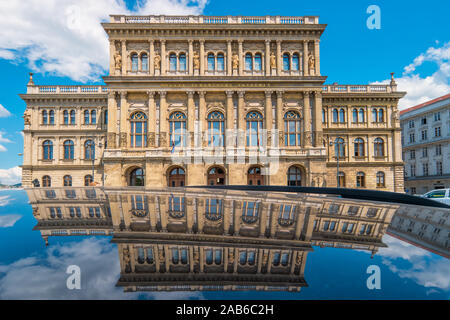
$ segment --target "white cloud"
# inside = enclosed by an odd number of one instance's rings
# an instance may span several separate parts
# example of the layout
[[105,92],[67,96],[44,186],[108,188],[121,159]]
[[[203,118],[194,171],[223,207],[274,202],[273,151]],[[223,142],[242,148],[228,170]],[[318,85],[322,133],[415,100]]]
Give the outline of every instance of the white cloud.
[[[5,117],[9,117],[11,114],[4,106],[0,104],[0,118]],[[1,57],[1,50],[0,52],[0,59]]]
[[11,185],[16,184],[21,182],[22,169],[18,166],[8,169],[0,169],[0,183],[2,184]]
[[[4,137],[5,132],[0,131],[0,148],[0,152],[4,152],[7,151],[6,147],[3,145],[1,143],[11,143],[12,141]],[[1,175],[0,178],[1,179]],[[1,183],[1,180],[0,181]]]
[[13,227],[14,225],[22,216],[17,214],[10,214],[6,215],[0,215],[0,228],[2,228]]
[[[413,60],[414,61],[404,68],[404,72],[401,77],[396,79],[399,91],[406,91],[407,95],[399,101],[399,109],[402,110],[428,101],[447,94],[450,93],[450,86],[449,82],[450,72],[450,42],[448,42],[439,47],[430,47],[426,52],[421,54]],[[437,67],[437,69],[432,75],[422,76],[417,73],[417,68],[423,65],[426,62],[434,63]],[[386,80],[378,83],[389,83],[391,80]]]
[[10,196],[0,196],[0,207],[5,206],[9,203],[10,203],[11,199]]
[[[201,298],[203,294],[194,292],[190,293],[124,293],[123,288],[115,287],[120,274],[120,268],[117,247],[110,243],[108,239],[88,238],[78,242],[74,242],[61,245],[52,245],[46,249],[44,256],[33,256],[22,259],[7,265],[0,265],[0,299],[83,299],[135,299],[140,295],[148,298],[163,299],[176,299]],[[78,265],[81,270],[81,290],[67,290],[66,282],[69,275],[65,273],[69,265]]]
[[2,15],[0,22],[0,58],[11,60],[18,59],[25,59],[28,63],[30,68],[37,72],[54,74],[60,76],[66,76],[76,81],[100,81],[100,75],[104,75],[108,66],[109,48],[107,37],[100,23],[109,21],[109,14],[201,14],[207,0],[142,0],[132,12],[128,10],[123,0],[32,0],[28,0],[26,5],[17,0],[10,1],[0,1],[0,11]]

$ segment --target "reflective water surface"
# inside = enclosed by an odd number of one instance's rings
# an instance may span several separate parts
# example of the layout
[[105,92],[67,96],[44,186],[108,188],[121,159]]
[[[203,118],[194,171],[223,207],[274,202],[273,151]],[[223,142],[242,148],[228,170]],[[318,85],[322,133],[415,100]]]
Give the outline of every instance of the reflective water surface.
[[[122,188],[118,189],[82,188],[36,188],[25,190],[0,190],[0,299],[448,299],[450,290],[449,235],[449,209],[346,199],[318,194],[179,188],[159,189]],[[67,285],[69,265],[80,267],[81,288],[70,290]],[[381,272],[367,271],[370,266],[377,266]],[[379,289],[370,287],[376,283],[374,276],[379,278]]]

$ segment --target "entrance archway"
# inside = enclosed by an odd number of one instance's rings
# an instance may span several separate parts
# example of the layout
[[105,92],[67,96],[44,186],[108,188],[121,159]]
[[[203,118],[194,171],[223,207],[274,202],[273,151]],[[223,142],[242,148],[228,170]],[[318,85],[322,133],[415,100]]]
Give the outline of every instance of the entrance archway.
[[225,185],[225,171],[223,168],[219,167],[213,167],[208,171],[207,184],[210,185]]
[[141,168],[136,168],[130,172],[129,181],[129,186],[144,186],[145,184],[145,177],[144,170]]
[[171,187],[181,187],[185,186],[185,171],[183,168],[179,167],[174,167],[176,168],[169,169],[168,180],[168,186]]
[[257,166],[254,166],[249,169],[247,173],[247,184],[250,185],[264,185],[264,176],[262,175],[262,171],[261,167]]

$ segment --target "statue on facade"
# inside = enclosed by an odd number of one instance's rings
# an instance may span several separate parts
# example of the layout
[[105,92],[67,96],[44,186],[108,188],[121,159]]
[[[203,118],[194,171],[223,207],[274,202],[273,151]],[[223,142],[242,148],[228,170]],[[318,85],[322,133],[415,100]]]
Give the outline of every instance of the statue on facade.
[[234,251],[232,251],[232,248],[229,252],[229,257],[228,259],[229,263],[234,263]]
[[274,53],[272,52],[270,56],[270,64],[271,68],[276,68],[276,57]]
[[31,125],[31,115],[29,110],[28,109],[24,112],[23,116],[24,120],[24,125]]
[[313,55],[311,54],[310,53],[308,61],[309,69],[310,71],[314,71],[315,67],[315,59]]
[[122,67],[122,58],[120,53],[116,51],[114,55],[115,67],[116,70],[120,70]]
[[238,69],[239,63],[239,58],[237,54],[234,54],[232,57],[232,68],[234,69]]
[[199,255],[198,251],[194,251],[193,253],[193,257],[194,263],[198,264],[200,259],[199,260]]
[[200,67],[200,57],[198,53],[198,52],[195,51],[193,57],[194,70],[195,69],[199,69]]
[[154,66],[155,70],[160,70],[161,58],[161,56],[157,53],[155,53],[154,62]]

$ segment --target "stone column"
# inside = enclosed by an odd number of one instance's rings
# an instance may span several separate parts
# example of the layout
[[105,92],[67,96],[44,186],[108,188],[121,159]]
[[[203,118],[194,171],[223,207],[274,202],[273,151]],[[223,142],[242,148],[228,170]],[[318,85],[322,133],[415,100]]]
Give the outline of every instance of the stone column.
[[272,107],[272,91],[265,91],[265,117],[264,115],[265,121],[265,127],[267,135],[267,147],[271,147],[269,140],[271,143],[272,124],[273,120]]
[[234,92],[232,91],[226,91],[227,100],[226,101],[226,135],[225,139],[227,143],[225,146],[228,147],[234,147],[235,143],[235,142],[232,143],[230,139],[228,138],[233,136],[234,124],[234,111],[233,96]]
[[188,62],[188,74],[192,76],[193,74],[194,76],[193,65],[193,54],[194,56],[193,49],[193,40],[188,40]]
[[205,41],[204,40],[200,40],[200,54],[199,52],[200,58],[200,75],[202,76],[204,75],[205,67],[205,62],[204,45]]
[[121,52],[122,58],[122,75],[124,75],[127,73],[127,69],[129,61],[127,54],[126,45],[126,40],[122,40],[121,42],[121,46],[122,54]]
[[167,113],[166,96],[167,92],[165,91],[161,91],[159,92],[160,96],[160,120],[159,127],[160,129],[159,146],[163,148],[167,147],[169,145],[168,142],[167,127],[168,129]]
[[110,75],[115,75],[115,40],[110,40]]
[[303,91],[304,104],[303,113],[304,127],[304,131],[303,146],[307,147],[311,147],[312,146],[311,127],[311,117],[310,96],[310,92],[306,91],[304,93]]
[[148,111],[149,109],[148,116],[148,141],[147,146],[150,147],[155,147],[156,145],[156,107],[154,97],[155,92],[151,91],[147,91],[148,97]]
[[154,58],[155,54],[154,49],[154,40],[150,40],[149,43],[150,48],[149,53],[149,68],[150,74],[152,77],[155,73],[154,72]]
[[186,137],[188,140],[190,145],[187,146],[193,147],[194,145],[195,122],[195,112],[194,95],[194,91],[187,91],[188,101],[188,105],[187,103],[188,109],[188,124],[187,128],[188,136]]
[[245,91],[239,91],[238,94],[238,117],[237,121],[238,125],[238,137],[237,146],[243,148],[241,147],[245,147],[245,134],[246,130],[245,123],[245,119],[246,115],[244,111],[245,103]]
[[315,74],[316,76],[320,76],[320,40],[318,39],[314,41],[314,45],[315,65]]
[[126,148],[127,146],[127,138],[128,128],[127,124],[128,120],[128,111],[127,92],[123,91],[119,93],[121,98],[120,103],[120,131],[119,144],[120,148]]
[[314,105],[314,134],[315,140],[314,145],[315,147],[319,147],[323,146],[322,139],[323,135],[322,120],[322,96],[321,92],[315,90],[314,95],[315,102]]
[[227,40],[227,75],[230,76],[232,75],[232,42],[231,40]]
[[304,40],[303,43],[303,74],[304,76],[308,76],[309,75],[308,58],[308,41]]
[[203,147],[207,145],[206,132],[207,127],[206,122],[206,105],[205,96],[206,92],[204,91],[200,91],[199,93],[198,91],[199,97],[199,130],[201,134],[200,138],[201,140],[201,144]]
[[276,42],[277,46],[277,65],[277,75],[279,76],[281,75],[282,65],[282,61],[281,44],[281,40],[277,40]]
[[117,125],[117,109],[116,96],[116,92],[112,91],[111,90],[108,94],[108,110],[107,141],[107,148],[109,149],[113,149],[117,147],[116,143]]
[[239,64],[239,75],[242,75],[243,73],[243,65],[244,61],[243,54],[243,40],[238,40],[238,46]]
[[281,142],[284,140],[284,135],[283,130],[284,132],[283,117],[283,91],[277,91],[277,104],[276,108],[277,122],[277,126],[279,138],[280,144],[279,142],[279,147],[283,147],[285,145]]
[[165,43],[166,45],[166,40],[162,40],[160,41],[161,45],[161,75],[166,75],[166,61],[167,63],[166,54],[166,48]]
[[271,40],[267,39],[265,41],[265,72],[266,76],[270,76],[271,73],[270,58],[271,53],[270,48],[270,41]]

